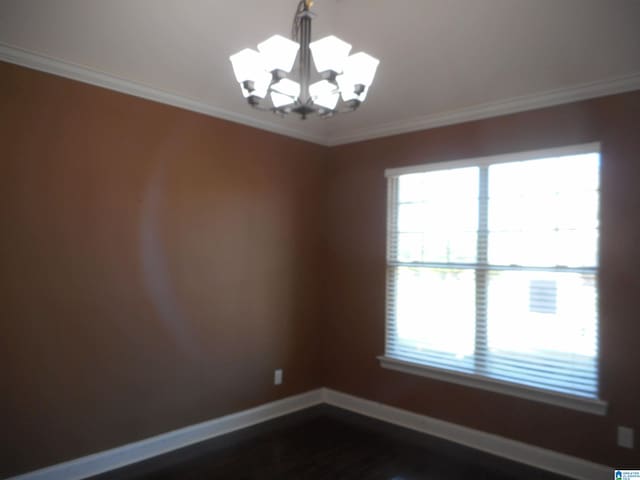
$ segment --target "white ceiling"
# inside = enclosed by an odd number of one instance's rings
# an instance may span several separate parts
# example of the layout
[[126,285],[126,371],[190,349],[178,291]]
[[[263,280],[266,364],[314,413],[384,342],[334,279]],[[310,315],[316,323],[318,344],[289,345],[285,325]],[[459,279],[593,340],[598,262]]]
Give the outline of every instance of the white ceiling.
[[640,0],[315,0],[314,39],[332,33],[382,61],[366,103],[354,113],[325,120],[283,119],[269,113],[253,111],[245,102],[234,79],[228,56],[246,47],[252,47],[276,32],[288,36],[297,0],[0,0],[0,58],[18,63],[312,141],[335,144],[462,121],[640,88]]

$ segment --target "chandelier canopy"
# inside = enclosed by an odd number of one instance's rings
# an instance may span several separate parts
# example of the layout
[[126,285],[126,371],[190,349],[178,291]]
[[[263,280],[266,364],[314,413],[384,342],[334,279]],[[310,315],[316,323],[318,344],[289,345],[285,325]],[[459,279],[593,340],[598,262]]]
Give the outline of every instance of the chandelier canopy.
[[[294,16],[291,40],[277,34],[258,44],[258,51],[248,48],[230,56],[236,79],[240,85],[244,96],[253,108],[283,115],[294,113],[304,119],[312,113],[324,118],[330,117],[337,113],[355,111],[365,99],[380,61],[363,52],[349,55],[352,46],[333,35],[311,42],[312,0],[300,0]],[[318,73],[311,84],[311,57]],[[299,53],[297,76],[291,73]]]

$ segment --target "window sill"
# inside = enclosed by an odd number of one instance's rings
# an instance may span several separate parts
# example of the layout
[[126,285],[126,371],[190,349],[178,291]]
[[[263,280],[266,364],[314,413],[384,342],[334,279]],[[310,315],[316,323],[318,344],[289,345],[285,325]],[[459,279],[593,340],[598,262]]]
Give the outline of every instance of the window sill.
[[511,383],[464,373],[446,370],[400,360],[384,356],[379,356],[380,365],[384,368],[458,384],[477,388],[553,405],[602,416],[606,415],[608,403],[601,400],[583,398]]

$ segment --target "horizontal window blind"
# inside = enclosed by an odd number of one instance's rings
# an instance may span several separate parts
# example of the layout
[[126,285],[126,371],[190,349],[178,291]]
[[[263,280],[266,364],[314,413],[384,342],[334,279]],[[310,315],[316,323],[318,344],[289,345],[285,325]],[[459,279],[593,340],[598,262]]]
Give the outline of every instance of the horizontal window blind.
[[424,366],[469,374],[585,398],[598,398],[598,311],[597,270],[599,226],[599,151],[594,147],[573,152],[564,148],[558,156],[550,152],[511,162],[502,157],[494,163],[485,161],[458,163],[452,169],[445,165],[390,174],[388,181],[387,303],[386,356]]

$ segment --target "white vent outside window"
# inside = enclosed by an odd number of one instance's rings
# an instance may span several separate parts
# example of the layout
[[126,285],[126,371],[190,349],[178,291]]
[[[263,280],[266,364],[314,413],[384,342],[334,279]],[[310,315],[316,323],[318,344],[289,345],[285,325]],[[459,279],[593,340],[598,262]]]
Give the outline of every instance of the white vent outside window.
[[386,350],[380,360],[383,367],[506,393],[599,414],[605,413],[606,405],[598,396],[598,287],[599,187],[600,155],[597,143],[574,147],[388,170],[388,264]]

